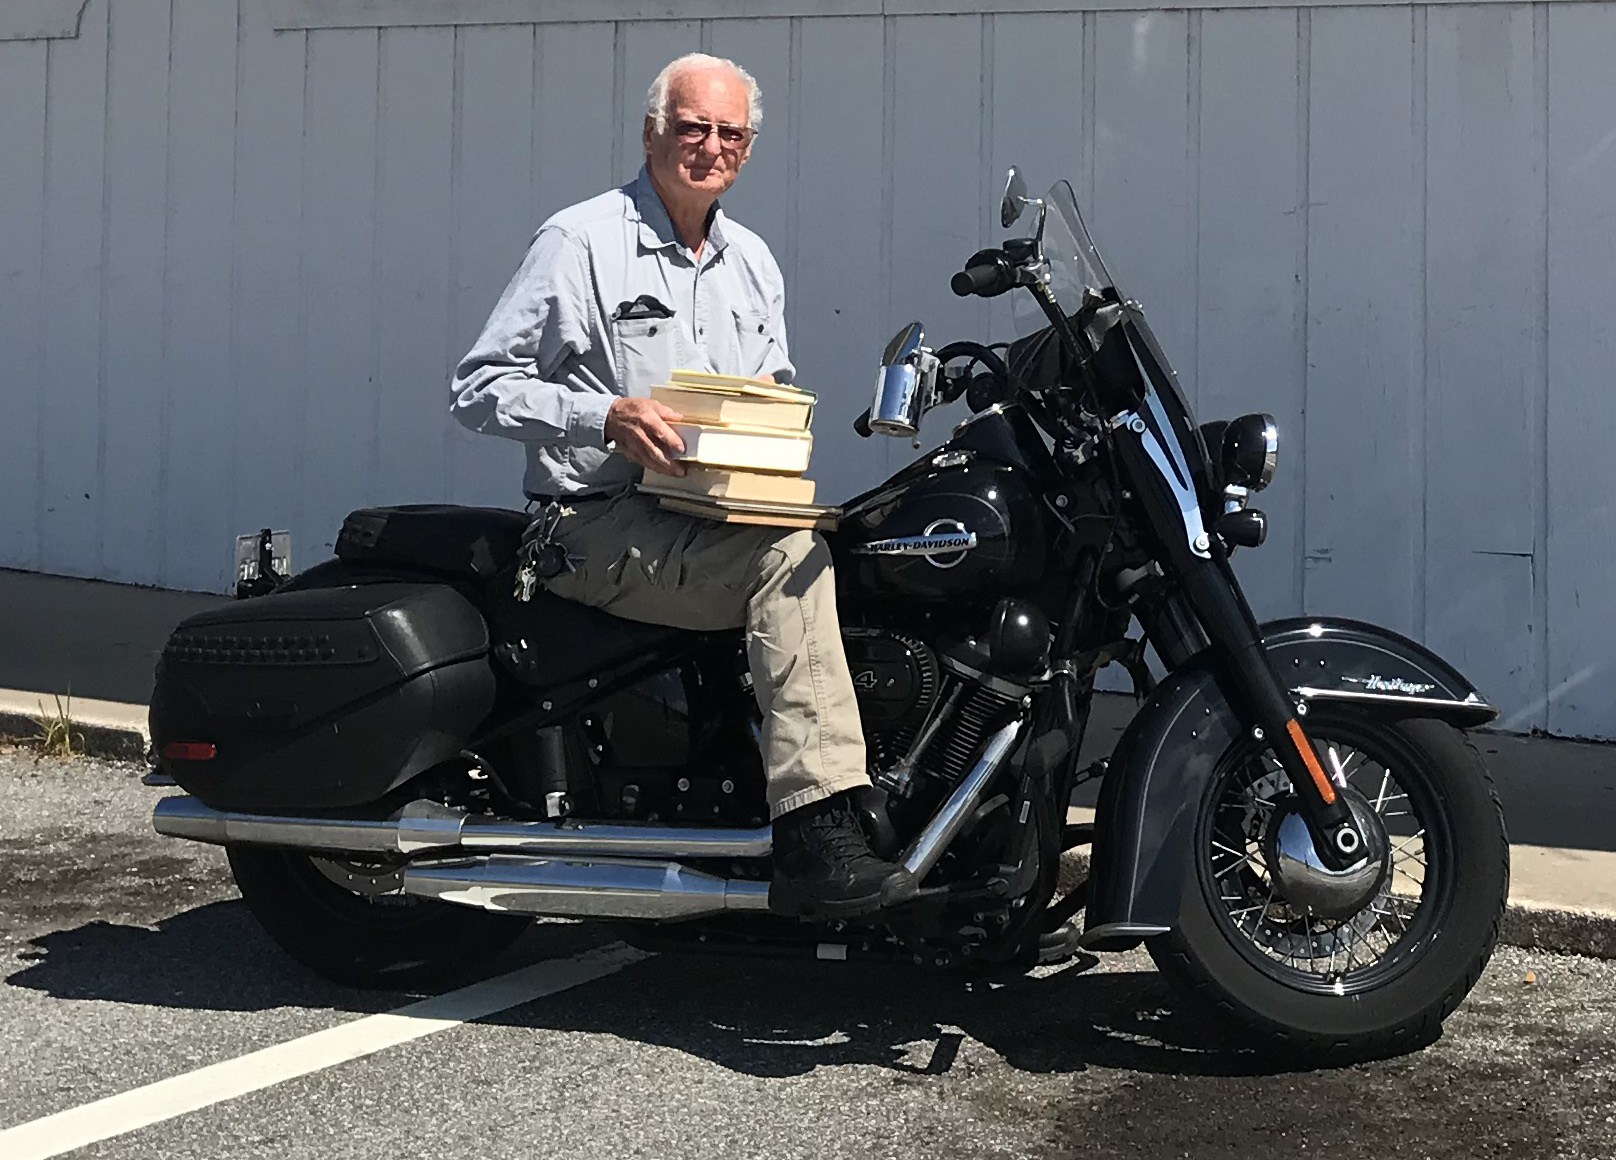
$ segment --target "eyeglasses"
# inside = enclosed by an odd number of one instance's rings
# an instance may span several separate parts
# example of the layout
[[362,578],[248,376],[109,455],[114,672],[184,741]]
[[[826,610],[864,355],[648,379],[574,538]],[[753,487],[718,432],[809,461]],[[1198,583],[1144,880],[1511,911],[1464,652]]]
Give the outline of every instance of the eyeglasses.
[[705,142],[709,135],[716,132],[722,146],[733,149],[745,148],[756,135],[756,130],[747,126],[692,120],[681,120],[674,123],[673,132],[680,142],[687,145],[696,145]]

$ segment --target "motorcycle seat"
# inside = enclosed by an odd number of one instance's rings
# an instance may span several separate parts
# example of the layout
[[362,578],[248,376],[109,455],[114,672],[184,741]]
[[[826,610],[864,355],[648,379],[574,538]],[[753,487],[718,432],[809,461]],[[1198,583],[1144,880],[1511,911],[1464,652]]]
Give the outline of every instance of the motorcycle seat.
[[615,671],[669,655],[698,634],[682,629],[625,619],[538,589],[526,603],[514,597],[517,552],[531,518],[522,512],[507,509],[445,505],[409,505],[355,510],[346,518],[335,546],[336,555],[348,564],[405,567],[472,582],[489,625],[496,662],[525,684],[539,688],[559,687],[594,677],[607,678]]
[[495,660],[525,684],[541,688],[563,687],[595,676],[607,681],[617,672],[668,658],[688,644],[709,635],[674,627],[629,620],[538,589],[526,603],[514,597],[514,568],[507,571],[512,585],[495,584],[488,607]]
[[515,557],[530,519],[525,513],[509,509],[447,505],[408,505],[358,509],[345,518],[334,547],[336,557],[352,564],[405,566],[457,578],[488,582]]

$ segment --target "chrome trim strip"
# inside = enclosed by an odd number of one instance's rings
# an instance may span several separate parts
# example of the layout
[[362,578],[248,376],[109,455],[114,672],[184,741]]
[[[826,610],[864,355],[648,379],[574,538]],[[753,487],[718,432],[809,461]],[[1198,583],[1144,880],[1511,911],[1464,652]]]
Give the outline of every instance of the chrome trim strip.
[[1292,689],[1293,694],[1308,700],[1335,701],[1354,703],[1389,703],[1432,708],[1462,708],[1473,711],[1488,711],[1496,715],[1498,710],[1473,692],[1463,700],[1444,697],[1440,698],[1338,689],[1321,689],[1305,686]]
[[917,881],[923,881],[939,860],[979,802],[985,788],[1016,741],[1025,722],[1018,717],[992,735],[979,758],[942,807],[898,859]]

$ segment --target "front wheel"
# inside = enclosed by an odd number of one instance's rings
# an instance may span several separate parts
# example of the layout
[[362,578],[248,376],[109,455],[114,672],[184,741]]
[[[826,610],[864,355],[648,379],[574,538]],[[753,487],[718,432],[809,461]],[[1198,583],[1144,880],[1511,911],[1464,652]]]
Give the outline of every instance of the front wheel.
[[232,872],[245,904],[274,941],[295,960],[338,983],[365,988],[408,990],[437,988],[481,967],[509,945],[532,923],[524,917],[490,912],[402,894],[399,865],[357,863],[267,847],[234,844],[226,849]]
[[1333,776],[1384,831],[1385,841],[1366,888],[1327,916],[1311,906],[1337,884],[1327,874],[1313,883],[1302,877],[1313,873],[1277,837],[1297,807],[1290,783],[1272,752],[1253,740],[1236,741],[1218,763],[1200,807],[1178,927],[1149,944],[1158,967],[1213,1002],[1220,1011],[1273,1045],[1312,1059],[1369,1058],[1410,1050],[1436,1039],[1443,1021],[1475,984],[1497,941],[1508,893],[1509,851],[1502,814],[1481,758],[1462,732],[1435,720],[1384,720],[1362,711],[1320,708],[1307,718],[1307,730]]

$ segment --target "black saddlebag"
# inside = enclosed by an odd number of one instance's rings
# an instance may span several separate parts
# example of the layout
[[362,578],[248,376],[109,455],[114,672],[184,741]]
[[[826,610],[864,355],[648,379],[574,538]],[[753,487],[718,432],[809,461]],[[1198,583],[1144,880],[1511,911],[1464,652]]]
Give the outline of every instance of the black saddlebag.
[[216,809],[253,810],[350,807],[374,801],[405,780],[458,753],[494,703],[495,679],[489,663],[487,627],[481,614],[452,588],[441,585],[384,583],[273,594],[199,614],[178,625],[159,662],[150,714],[151,737],[162,766],[185,790]]

